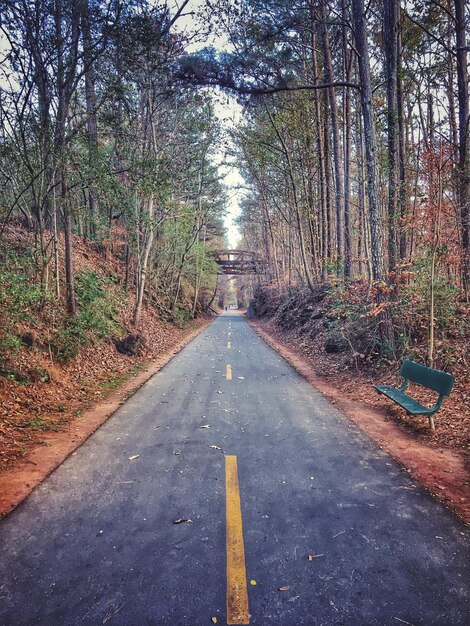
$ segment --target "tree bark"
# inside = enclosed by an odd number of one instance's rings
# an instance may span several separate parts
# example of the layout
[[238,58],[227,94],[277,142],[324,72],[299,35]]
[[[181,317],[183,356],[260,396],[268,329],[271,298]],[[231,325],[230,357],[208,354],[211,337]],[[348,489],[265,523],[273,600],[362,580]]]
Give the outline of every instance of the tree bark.
[[398,256],[398,246],[400,218],[398,208],[398,90],[397,82],[398,58],[399,0],[383,0],[383,28],[385,59],[385,74],[387,98],[387,137],[388,143],[387,147],[388,183],[388,225],[389,229],[388,242],[388,263],[389,271],[396,271]]
[[399,255],[400,261],[404,261],[407,257],[407,239],[405,226],[408,215],[408,208],[409,204],[407,192],[408,186],[407,180],[406,163],[407,152],[406,145],[404,93],[403,89],[402,68],[402,43],[400,23],[400,14],[399,17],[398,43],[397,94],[398,134],[398,159],[399,179],[398,212],[400,217],[399,236]]
[[58,94],[57,115],[54,137],[55,158],[58,165],[57,170],[57,179],[60,191],[60,203],[63,216],[65,251],[66,296],[68,313],[73,317],[77,311],[75,295],[72,231],[72,219],[67,190],[66,156],[65,152],[66,142],[65,136],[71,98],[75,84],[77,65],[77,55],[79,35],[79,17],[78,6],[74,3],[70,18],[70,38],[65,46],[66,39],[64,34],[62,8],[62,0],[56,0],[54,7],[55,30],[57,51],[57,90]]
[[[313,92],[316,129],[316,142],[319,170],[319,187],[320,205],[319,216],[320,220],[319,237],[320,246],[318,251],[321,263],[321,277],[324,282],[326,279],[326,268],[327,246],[328,232],[327,228],[328,216],[327,191],[327,185],[325,165],[324,132],[322,121],[322,106],[320,98],[320,92],[316,90]],[[313,9],[313,0],[310,6],[311,14],[312,36],[311,40],[312,44],[312,67],[314,79],[318,74],[318,68],[316,46],[316,36],[314,28]]]
[[98,160],[98,141],[97,114],[96,110],[97,104],[95,85],[95,71],[93,65],[93,44],[90,29],[90,17],[89,4],[88,0],[82,0],[81,5],[81,24],[84,53],[83,54],[85,66],[85,94],[87,114],[88,158],[88,195],[89,215],[90,233],[92,238],[96,238],[97,228],[97,217],[99,208],[98,201],[98,193],[97,186],[94,180],[96,175],[96,168]]
[[467,52],[465,17],[465,0],[454,0],[456,28],[456,38],[457,60],[456,69],[457,73],[459,116],[459,200],[462,232],[463,276],[464,287],[468,299],[470,287],[470,132],[469,127],[470,121]]
[[373,278],[377,285],[377,293],[376,300],[379,311],[378,316],[382,344],[389,347],[393,347],[393,328],[384,292],[380,283],[384,283],[386,278],[385,262],[383,253],[385,246],[384,228],[379,209],[377,194],[377,145],[375,128],[374,111],[370,70],[370,61],[363,0],[352,0],[352,12],[356,47],[358,54],[358,62],[361,90],[361,100],[364,134],[366,158],[367,184],[371,238],[372,270]]
[[139,263],[137,281],[137,287],[136,302],[134,310],[133,321],[134,326],[137,326],[140,318],[143,302],[149,258],[153,243],[154,235],[154,201],[153,194],[151,194],[147,202],[147,206],[146,217],[148,222],[145,229],[145,239],[143,251],[139,258]]
[[327,19],[326,0],[322,0],[321,5],[322,33],[322,39],[325,68],[325,81],[329,86],[327,90],[330,110],[333,144],[333,156],[335,179],[335,198],[336,220],[336,251],[338,270],[341,262],[344,260],[344,229],[343,198],[344,186],[340,144],[340,135],[338,117],[338,110],[335,87],[333,85],[333,69],[330,43],[327,24]]
[[[351,245],[350,208],[351,184],[350,178],[351,170],[351,96],[349,88],[343,91],[343,130],[344,158],[344,274],[346,279],[351,279],[353,275]],[[342,29],[343,47],[343,72],[345,80],[351,81],[352,75],[352,54],[348,52],[348,42],[347,29],[346,25],[349,19],[346,2],[342,0],[342,11],[343,25]]]

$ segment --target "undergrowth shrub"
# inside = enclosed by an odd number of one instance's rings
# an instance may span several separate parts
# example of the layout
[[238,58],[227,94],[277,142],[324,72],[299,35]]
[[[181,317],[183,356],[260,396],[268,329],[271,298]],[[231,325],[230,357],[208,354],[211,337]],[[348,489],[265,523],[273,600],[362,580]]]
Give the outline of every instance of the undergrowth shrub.
[[[404,357],[426,361],[426,348],[429,340],[430,326],[430,300],[431,288],[428,258],[423,258],[414,264],[411,281],[407,284],[399,287],[392,305],[392,314],[397,338],[396,345],[396,351],[399,358]],[[434,321],[436,366],[446,368],[452,357],[455,339],[461,338],[469,332],[470,321],[459,315],[459,290],[445,276],[435,276],[434,285]]]
[[2,373],[8,358],[12,352],[17,350],[23,345],[17,334],[17,325],[21,322],[35,322],[37,310],[45,300],[46,295],[43,289],[36,279],[35,274],[35,259],[32,253],[15,250],[5,245],[4,249],[0,257],[0,373]]
[[374,360],[382,354],[379,326],[374,311],[374,293],[365,282],[359,281],[347,284],[342,281],[337,281],[328,285],[328,294],[325,300],[324,307],[325,316],[329,321],[328,327],[332,332],[331,340],[342,341],[349,349],[353,357],[365,358]]
[[[431,292],[429,260],[423,257],[403,278],[407,283],[400,283],[390,288],[388,305],[394,327],[395,339],[394,352],[385,354],[381,342],[379,321],[376,312],[376,292],[364,281],[346,283],[337,279],[319,287],[315,292],[305,289],[297,289],[281,296],[276,290],[261,286],[256,289],[250,306],[255,316],[270,318],[284,330],[295,330],[303,337],[304,343],[320,339],[326,352],[344,352],[345,357],[353,357],[356,365],[395,361],[407,358],[429,364],[430,296]],[[433,366],[448,371],[458,357],[459,341],[470,335],[470,318],[456,286],[441,272],[434,280],[434,343]]]
[[116,320],[119,298],[111,279],[101,277],[94,272],[83,272],[76,277],[76,293],[78,308],[78,312],[76,316],[68,319],[65,324],[55,335],[52,340],[51,345],[58,359],[64,362],[77,355],[81,346],[89,345],[95,340],[101,340],[114,335],[122,335],[122,329]]
[[184,308],[180,305],[177,305],[172,312],[172,321],[178,326],[182,328],[188,323],[191,318],[191,313],[189,309]]

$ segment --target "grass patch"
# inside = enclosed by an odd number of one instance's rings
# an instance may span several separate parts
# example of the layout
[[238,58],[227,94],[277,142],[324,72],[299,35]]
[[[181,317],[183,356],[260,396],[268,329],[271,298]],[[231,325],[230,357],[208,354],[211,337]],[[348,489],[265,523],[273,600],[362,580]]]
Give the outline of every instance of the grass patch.
[[113,391],[117,389],[121,386],[128,380],[134,376],[144,368],[144,363],[137,363],[132,366],[127,372],[119,374],[112,374],[106,379],[100,382],[99,385],[102,389],[109,391]]

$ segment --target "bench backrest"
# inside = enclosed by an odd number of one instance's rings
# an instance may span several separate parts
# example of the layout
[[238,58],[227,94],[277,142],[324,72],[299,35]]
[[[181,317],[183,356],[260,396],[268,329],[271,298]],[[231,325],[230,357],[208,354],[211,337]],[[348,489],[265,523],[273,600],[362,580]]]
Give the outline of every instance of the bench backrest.
[[400,375],[406,379],[414,382],[433,390],[442,395],[448,396],[450,393],[454,384],[455,379],[452,375],[444,372],[432,369],[412,361],[404,360],[400,370]]

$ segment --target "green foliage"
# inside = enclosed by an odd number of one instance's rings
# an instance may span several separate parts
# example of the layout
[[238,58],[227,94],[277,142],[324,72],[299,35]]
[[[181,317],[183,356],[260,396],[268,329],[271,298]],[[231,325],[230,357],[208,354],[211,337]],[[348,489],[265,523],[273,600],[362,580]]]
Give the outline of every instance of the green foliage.
[[33,313],[35,308],[44,302],[45,296],[44,289],[37,282],[34,275],[35,261],[32,253],[20,252],[7,247],[0,259],[0,361],[6,357],[8,353],[19,349],[22,344],[16,333],[16,326],[19,322],[34,321]]
[[211,286],[215,285],[215,281],[217,277],[218,266],[214,259],[210,255],[210,251],[207,245],[202,242],[196,242],[190,251],[188,257],[188,261],[185,274],[188,279],[194,282],[197,278],[198,271],[200,275],[202,282]]
[[[427,328],[429,321],[429,313],[431,285],[430,258],[426,255],[416,261],[412,268],[412,279],[409,284],[400,288],[395,309],[395,318],[404,317],[410,332],[421,334],[420,329]],[[445,330],[449,328],[455,318],[456,313],[458,290],[447,278],[442,275],[437,274],[434,280],[434,311],[436,327]]]
[[66,361],[77,355],[81,346],[88,345],[95,340],[102,340],[120,332],[120,328],[115,319],[117,314],[118,298],[114,290],[111,286],[112,280],[102,278],[94,272],[86,272],[78,275],[76,282],[76,293],[79,310],[76,316],[69,319],[65,325],[57,332],[52,341],[52,345],[59,360]]
[[[400,287],[393,305],[392,312],[395,323],[399,356],[405,356],[409,358],[417,358],[417,346],[428,340],[430,320],[431,275],[430,266],[431,260],[429,254],[425,254],[414,263],[409,274],[411,278],[408,284]],[[467,333],[468,321],[459,317],[457,313],[459,292],[455,285],[446,277],[441,269],[436,275],[434,281],[434,324],[437,342],[437,354],[451,351],[454,338]]]
[[[26,374],[22,373],[17,369],[6,364],[4,356],[0,361],[0,376],[7,379],[15,382],[21,385],[27,385],[31,382]],[[6,351],[5,354],[9,354]]]
[[51,430],[51,425],[44,422],[40,417],[36,417],[27,421],[25,425],[32,430],[43,431]]

